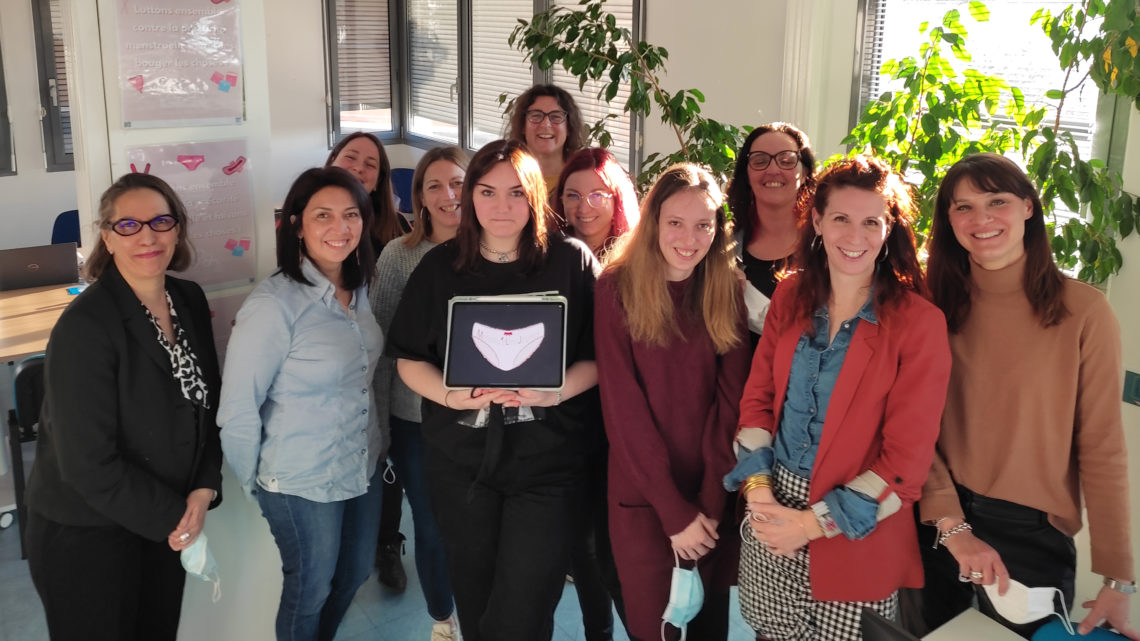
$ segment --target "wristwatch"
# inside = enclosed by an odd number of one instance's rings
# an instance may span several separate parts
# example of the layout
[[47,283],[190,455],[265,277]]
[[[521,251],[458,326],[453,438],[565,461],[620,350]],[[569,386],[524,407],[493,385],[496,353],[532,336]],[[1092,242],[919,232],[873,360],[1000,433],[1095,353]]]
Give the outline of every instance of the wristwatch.
[[1137,592],[1137,585],[1133,582],[1125,582],[1107,577],[1105,577],[1103,583],[1104,586],[1124,594],[1133,594]]

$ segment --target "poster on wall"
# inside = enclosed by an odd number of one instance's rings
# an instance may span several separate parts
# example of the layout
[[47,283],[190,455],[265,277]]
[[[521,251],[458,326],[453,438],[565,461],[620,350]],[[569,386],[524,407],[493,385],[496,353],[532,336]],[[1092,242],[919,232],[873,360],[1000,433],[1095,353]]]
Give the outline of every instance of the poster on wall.
[[245,140],[231,140],[142,146],[126,149],[127,160],[132,171],[155,175],[166,181],[182,199],[189,217],[188,234],[196,251],[192,266],[180,275],[196,282],[207,290],[254,283],[256,265],[255,256],[252,184],[249,178]]
[[119,83],[124,127],[135,128],[237,124],[242,121],[244,84],[242,73],[239,19],[239,0],[118,0]]

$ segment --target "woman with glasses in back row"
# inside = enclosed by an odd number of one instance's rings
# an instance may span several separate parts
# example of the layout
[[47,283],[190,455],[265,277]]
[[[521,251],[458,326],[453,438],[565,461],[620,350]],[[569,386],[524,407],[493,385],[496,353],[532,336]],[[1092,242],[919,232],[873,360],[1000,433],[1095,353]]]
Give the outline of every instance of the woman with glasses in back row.
[[[637,197],[630,177],[611,152],[599,147],[591,147],[574,153],[564,165],[552,203],[566,233],[584,242],[604,266],[616,245],[637,225],[639,218]],[[583,529],[576,539],[572,555],[571,573],[582,610],[586,640],[604,641],[612,638],[614,605],[623,622],[625,617],[616,570],[610,545],[607,509],[607,475],[608,445],[605,435],[599,398],[595,389],[589,393],[591,436],[587,461],[587,500],[580,525]]]
[[753,346],[757,343],[764,324],[764,319],[777,283],[776,275],[785,265],[786,260],[794,253],[798,239],[799,218],[796,213],[797,201],[814,186],[814,156],[807,135],[789,123],[775,122],[756,127],[746,139],[740,150],[727,197],[736,230],[736,249],[738,260],[746,278],[745,301],[748,311],[748,320]]
[[586,141],[586,134],[581,112],[570,94],[555,85],[541,84],[533,86],[516,99],[513,113],[510,118],[507,138],[525,143],[531,155],[538,161],[548,193],[553,193],[566,160],[573,153],[583,147]]
[[53,328],[46,355],[44,400],[36,457],[27,489],[28,521],[25,535],[31,577],[44,606],[50,637],[54,640],[175,640],[178,627],[185,577],[178,555],[199,540],[207,510],[220,503],[222,454],[215,420],[220,383],[208,302],[198,284],[166,275],[167,270],[184,270],[192,260],[185,207],[164,180],[134,172],[123,176],[102,195],[98,210],[100,233],[85,269],[93,283],[73,301]]

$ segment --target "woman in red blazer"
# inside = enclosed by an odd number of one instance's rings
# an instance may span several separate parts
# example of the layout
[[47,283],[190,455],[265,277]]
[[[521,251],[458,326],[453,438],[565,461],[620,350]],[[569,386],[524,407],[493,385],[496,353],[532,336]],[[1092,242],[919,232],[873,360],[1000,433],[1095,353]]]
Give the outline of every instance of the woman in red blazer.
[[737,466],[725,481],[731,490],[739,485],[748,505],[740,572],[740,598],[745,619],[763,636],[776,640],[810,638],[860,640],[860,609],[869,606],[890,619],[897,615],[897,588],[921,585],[922,573],[910,505],[919,498],[932,456],[949,376],[950,360],[945,323],[938,310],[921,295],[924,287],[911,229],[914,207],[906,185],[882,160],[862,157],[838,162],[823,173],[811,201],[810,225],[805,223],[794,265],[796,272],[777,287],[741,403]]

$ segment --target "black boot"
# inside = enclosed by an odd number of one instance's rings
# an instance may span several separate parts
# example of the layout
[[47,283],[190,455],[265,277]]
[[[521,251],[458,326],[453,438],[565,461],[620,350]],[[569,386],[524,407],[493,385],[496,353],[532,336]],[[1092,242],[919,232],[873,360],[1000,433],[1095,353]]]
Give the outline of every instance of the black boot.
[[404,552],[404,536],[401,532],[398,541],[380,544],[377,549],[376,564],[378,571],[378,580],[380,584],[393,591],[400,593],[405,591],[407,583],[407,576],[403,566],[401,557]]

